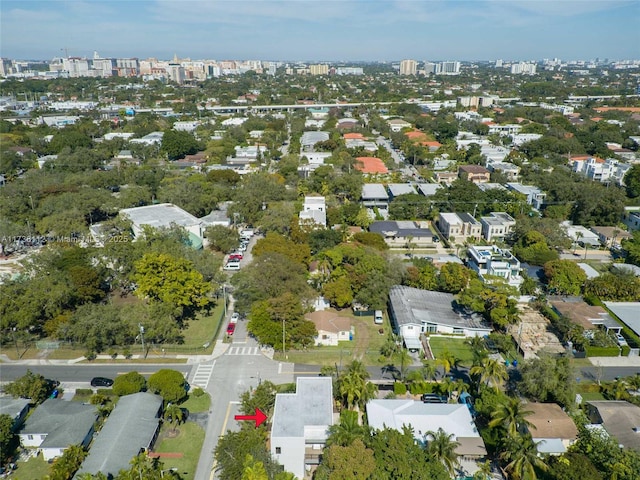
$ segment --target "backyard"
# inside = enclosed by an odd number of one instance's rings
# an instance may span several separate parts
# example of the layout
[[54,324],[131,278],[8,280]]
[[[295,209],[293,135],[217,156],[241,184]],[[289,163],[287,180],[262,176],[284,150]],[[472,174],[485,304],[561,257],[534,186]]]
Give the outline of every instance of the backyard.
[[166,423],[162,426],[154,451],[163,463],[165,469],[169,469],[176,468],[179,473],[184,480],[189,480],[194,478],[197,465],[205,434],[204,429],[197,423],[193,421],[188,421],[183,424],[179,425],[175,431],[173,426]]

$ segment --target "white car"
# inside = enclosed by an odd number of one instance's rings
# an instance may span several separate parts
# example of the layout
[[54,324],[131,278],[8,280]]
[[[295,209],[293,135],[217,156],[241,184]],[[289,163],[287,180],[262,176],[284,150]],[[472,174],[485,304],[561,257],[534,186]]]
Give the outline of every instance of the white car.
[[615,336],[618,344],[620,346],[626,346],[627,344],[627,342],[625,338],[619,333],[618,332]]
[[230,322],[231,323],[236,323],[240,320],[240,316],[239,313],[235,312],[231,315]]

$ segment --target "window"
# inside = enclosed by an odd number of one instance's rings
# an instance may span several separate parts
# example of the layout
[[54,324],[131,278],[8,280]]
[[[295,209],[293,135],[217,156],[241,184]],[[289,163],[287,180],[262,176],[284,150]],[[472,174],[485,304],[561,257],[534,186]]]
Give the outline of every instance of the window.
[[453,330],[453,334],[463,334],[464,332],[462,328],[454,328]]
[[34,439],[33,435],[29,435],[27,436],[28,440],[32,440]]
[[281,447],[276,447],[276,454],[281,454]]
[[322,339],[324,340],[328,340],[329,338],[329,336],[327,335],[322,335]]

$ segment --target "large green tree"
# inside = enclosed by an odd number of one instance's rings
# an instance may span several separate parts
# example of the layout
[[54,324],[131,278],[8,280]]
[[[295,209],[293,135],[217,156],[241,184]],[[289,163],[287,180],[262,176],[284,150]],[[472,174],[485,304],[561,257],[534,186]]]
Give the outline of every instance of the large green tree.
[[208,295],[211,290],[211,286],[195,268],[192,263],[184,259],[173,257],[167,254],[147,253],[142,259],[135,263],[135,271],[133,278],[137,285],[136,294],[141,297],[169,303],[190,309],[207,306],[210,302]]
[[570,260],[553,260],[544,264],[544,272],[547,282],[547,287],[550,292],[563,295],[579,295],[583,285],[587,278],[586,273],[574,262]]
[[201,147],[200,143],[195,138],[192,134],[182,131],[171,130],[165,130],[162,141],[161,149],[167,156],[171,160],[176,160],[185,157],[186,155],[195,154]]

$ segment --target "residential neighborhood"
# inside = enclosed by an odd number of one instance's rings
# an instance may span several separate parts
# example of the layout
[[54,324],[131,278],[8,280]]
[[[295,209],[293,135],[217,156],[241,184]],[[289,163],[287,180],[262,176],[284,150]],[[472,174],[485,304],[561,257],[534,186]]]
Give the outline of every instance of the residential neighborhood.
[[398,51],[392,61],[230,60],[190,57],[185,50],[159,59],[147,52],[80,55],[58,46],[46,60],[25,60],[2,53],[0,75],[0,478],[85,480],[124,479],[239,480],[421,479],[440,480],[638,480],[640,463],[640,59],[570,59],[456,60]]

